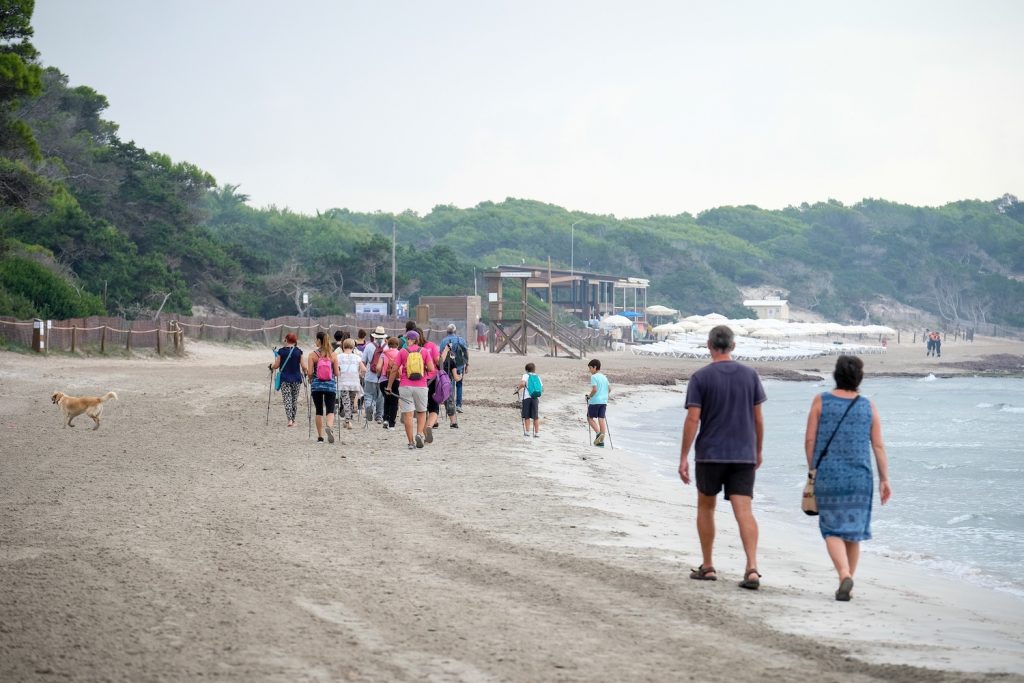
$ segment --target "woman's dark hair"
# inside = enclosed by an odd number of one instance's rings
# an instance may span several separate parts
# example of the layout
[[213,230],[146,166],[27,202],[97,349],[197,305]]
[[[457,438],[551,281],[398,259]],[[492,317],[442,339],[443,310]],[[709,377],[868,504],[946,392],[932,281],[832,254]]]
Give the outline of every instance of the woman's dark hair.
[[340,329],[336,331],[335,331],[333,336],[334,336],[335,341],[341,342],[343,340],[344,336],[343,337],[343,333]]
[[526,373],[531,373],[535,372],[535,364],[531,362],[531,363],[526,364],[525,369]]
[[833,374],[837,389],[849,391],[857,391],[863,379],[863,362],[860,358],[853,356],[841,355],[837,359],[835,368]]
[[407,320],[405,327],[406,331],[410,331],[416,329],[417,325],[416,321],[412,320]]
[[363,329],[359,329],[357,335],[358,339],[361,340],[365,339],[367,335],[366,331]]

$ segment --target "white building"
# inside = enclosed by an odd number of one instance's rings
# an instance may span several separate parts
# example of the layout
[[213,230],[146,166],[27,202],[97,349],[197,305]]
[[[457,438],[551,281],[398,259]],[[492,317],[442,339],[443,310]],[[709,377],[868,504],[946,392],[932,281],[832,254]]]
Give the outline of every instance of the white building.
[[743,305],[753,310],[756,314],[758,319],[774,319],[784,321],[788,321],[790,316],[788,300],[774,298],[769,299],[744,300]]

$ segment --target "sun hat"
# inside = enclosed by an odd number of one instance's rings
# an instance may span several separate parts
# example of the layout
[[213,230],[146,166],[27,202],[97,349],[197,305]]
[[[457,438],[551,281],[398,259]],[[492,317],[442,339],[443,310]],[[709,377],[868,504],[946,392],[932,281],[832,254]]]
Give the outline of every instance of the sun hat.
[[385,338],[387,335],[384,327],[379,325],[374,330],[370,335],[374,338]]

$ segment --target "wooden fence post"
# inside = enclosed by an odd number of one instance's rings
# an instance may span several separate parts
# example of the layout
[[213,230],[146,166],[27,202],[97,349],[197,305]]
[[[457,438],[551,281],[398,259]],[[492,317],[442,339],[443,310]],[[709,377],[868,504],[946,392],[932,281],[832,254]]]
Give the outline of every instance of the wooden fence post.
[[129,352],[131,351],[131,347],[132,333],[131,325],[129,324],[127,332],[126,351]]
[[161,330],[159,324],[156,330],[156,348],[158,355],[162,356],[161,334]]
[[200,324],[199,331],[199,335],[198,335],[200,340],[203,340],[204,336],[205,322],[204,322]]
[[279,340],[279,345],[283,345],[284,341],[285,331],[285,327],[283,323],[280,327]]
[[73,324],[71,332],[71,353],[75,353],[76,349],[77,326]]
[[227,327],[227,342],[230,342],[232,338],[232,326],[229,324]]
[[101,337],[100,350],[101,354],[105,353],[105,344],[106,340],[107,326],[103,324],[101,331]]

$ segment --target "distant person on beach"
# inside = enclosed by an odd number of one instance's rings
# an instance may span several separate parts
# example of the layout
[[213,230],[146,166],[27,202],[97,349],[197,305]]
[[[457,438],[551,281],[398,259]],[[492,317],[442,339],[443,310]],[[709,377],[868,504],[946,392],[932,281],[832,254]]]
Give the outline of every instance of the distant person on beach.
[[352,430],[352,421],[355,417],[358,409],[358,401],[362,394],[362,383],[361,376],[367,371],[359,355],[355,351],[355,339],[350,338],[343,340],[341,353],[336,356],[339,368],[337,387],[342,409],[344,413],[344,427]]
[[712,558],[715,535],[715,510],[718,492],[724,489],[724,498],[731,503],[746,557],[746,568],[740,586],[752,590],[759,589],[761,575],[757,568],[758,525],[751,509],[756,470],[762,462],[763,422],[761,405],[767,398],[756,371],[733,360],[731,354],[735,346],[733,330],[725,325],[719,325],[710,330],[707,345],[713,362],[693,373],[688,383],[685,404],[687,410],[681,443],[679,473],[684,485],[691,482],[688,457],[691,446],[695,445],[695,472],[698,495],[697,526],[702,552],[702,564],[689,575],[692,580],[717,580]]
[[531,362],[525,365],[525,371],[518,385],[518,390],[521,395],[521,415],[523,423],[524,437],[531,437],[531,421],[532,423],[532,437],[539,438],[539,402],[543,386],[540,377],[536,373],[535,364]]
[[[462,380],[462,376],[459,371],[449,345],[442,353],[441,365],[442,371],[447,373],[453,387]],[[449,427],[453,429],[459,429],[457,416],[458,412],[456,402],[456,395],[453,389],[444,404],[447,416],[449,420]]]
[[426,374],[432,367],[432,359],[419,344],[419,334],[414,330],[408,330],[405,335],[407,346],[399,351],[389,373],[389,391],[394,391],[397,385],[401,412],[409,449],[423,448],[425,441],[424,433],[427,413],[427,381]]
[[416,330],[416,322],[412,320],[407,320],[405,324],[406,333],[403,334],[400,338],[401,345],[400,348],[404,349],[407,345],[407,336],[408,332]]
[[370,339],[365,345],[361,355],[361,359],[366,369],[363,382],[364,394],[365,417],[367,422],[374,421],[378,424],[382,424],[384,411],[384,397],[382,393],[380,383],[382,378],[379,372],[382,357],[387,345],[386,341],[387,335],[383,326],[377,326],[370,335]]
[[469,365],[468,342],[464,338],[457,334],[457,328],[455,324],[448,324],[446,331],[446,335],[441,341],[439,347],[443,356],[448,351],[448,356],[452,359],[458,369],[458,374],[460,378],[457,383],[453,383],[453,393],[455,397],[456,412],[462,412],[463,392],[462,378],[467,372]]
[[429,357],[430,365],[426,372],[427,386],[427,415],[423,431],[425,443],[432,443],[434,437],[433,430],[439,419],[440,406],[434,397],[437,376],[440,368],[440,350],[437,344],[426,340],[422,330],[417,328],[417,333],[421,342],[425,362]]
[[311,395],[316,412],[315,423],[319,442],[323,442],[325,432],[329,442],[334,443],[335,439],[333,429],[335,415],[337,380],[339,370],[337,358],[332,349],[330,340],[326,332],[320,331],[316,333],[317,348],[310,353],[307,370],[307,374],[311,379]]
[[591,373],[590,390],[586,397],[588,405],[587,418],[596,435],[594,445],[603,448],[607,432],[606,411],[609,398],[610,386],[607,377],[601,373],[601,361],[593,358],[588,364],[588,369]]
[[941,348],[942,342],[941,333],[935,330],[934,335],[934,349],[936,357],[941,357]]
[[486,347],[488,329],[486,324],[480,318],[475,327],[476,335],[477,350],[484,350]]
[[295,333],[288,333],[285,337],[285,346],[277,350],[274,360],[270,367],[271,371],[281,368],[281,393],[288,427],[294,427],[298,402],[305,373],[302,363],[302,350],[297,347],[297,337]]
[[401,342],[398,337],[387,337],[386,343],[387,347],[378,359],[377,372],[380,378],[380,391],[384,398],[384,409],[382,418],[383,428],[387,430],[395,430],[399,404],[398,392],[390,390],[389,383],[390,370],[397,362]]
[[834,598],[839,601],[849,601],[860,553],[860,542],[871,538],[870,524],[873,494],[872,451],[878,468],[880,500],[884,506],[891,497],[886,450],[882,438],[879,415],[872,401],[862,398],[858,392],[863,376],[863,362],[857,357],[844,355],[837,359],[833,375],[837,388],[814,397],[810,408],[805,436],[805,452],[809,470],[814,472],[814,490],[819,516],[819,528],[839,578],[839,586]]

